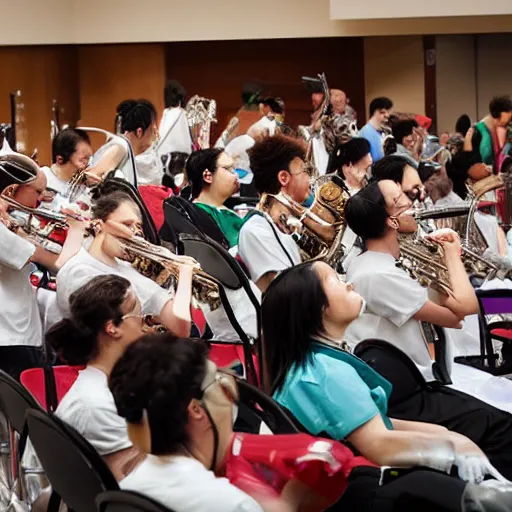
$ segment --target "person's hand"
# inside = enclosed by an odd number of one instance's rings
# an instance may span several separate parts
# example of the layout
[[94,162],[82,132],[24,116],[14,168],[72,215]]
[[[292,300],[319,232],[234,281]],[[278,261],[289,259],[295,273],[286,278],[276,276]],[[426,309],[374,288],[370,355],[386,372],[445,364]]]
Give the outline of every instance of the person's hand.
[[478,454],[456,454],[454,463],[458,469],[458,473],[460,478],[470,483],[481,483],[488,474],[501,483],[511,483],[494,468],[486,456],[482,454]]
[[125,225],[115,221],[109,220],[101,223],[101,230],[109,234],[113,235],[117,237],[128,239],[132,238],[134,236],[134,232],[130,228]]
[[70,206],[65,207],[61,207],[60,213],[66,215],[66,223],[70,229],[77,230],[86,230],[89,225],[89,219],[86,219],[81,216],[80,212]]
[[87,172],[85,172],[86,181],[86,185],[90,187],[98,184],[102,182],[102,178],[99,176],[93,173]]
[[425,238],[441,244],[444,250],[446,255],[450,255],[455,254],[460,257],[462,251],[461,246],[460,238],[458,234],[453,230],[449,228],[444,228],[436,231],[429,235]]

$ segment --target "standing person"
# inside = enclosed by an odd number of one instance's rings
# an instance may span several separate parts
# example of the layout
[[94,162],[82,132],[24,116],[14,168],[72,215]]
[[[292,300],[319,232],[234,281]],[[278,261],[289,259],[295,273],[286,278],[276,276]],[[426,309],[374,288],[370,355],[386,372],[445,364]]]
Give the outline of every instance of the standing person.
[[[287,208],[275,201],[267,215],[260,215],[256,212],[244,223],[239,236],[239,255],[247,267],[252,280],[263,292],[278,272],[301,262],[301,256],[297,245],[291,236],[282,232],[279,227],[280,214],[287,213]],[[282,135],[278,135],[257,141],[248,152],[252,171],[254,175],[253,184],[260,194],[277,194],[282,192],[298,203],[304,202],[310,194],[310,178],[305,161],[305,148],[297,141]]]
[[393,102],[388,97],[379,97],[372,100],[370,104],[369,111],[370,119],[366,125],[362,128],[359,134],[362,137],[366,138],[370,144],[373,161],[376,162],[384,157],[383,144],[383,140],[385,133],[385,129],[389,120],[393,106]]
[[464,150],[471,151],[480,159],[478,160],[493,167],[494,173],[500,172],[501,165],[506,155],[503,155],[503,149],[506,143],[506,127],[512,122],[512,98],[509,96],[500,96],[492,99],[489,105],[489,114],[476,124],[473,129],[469,129],[466,134]]

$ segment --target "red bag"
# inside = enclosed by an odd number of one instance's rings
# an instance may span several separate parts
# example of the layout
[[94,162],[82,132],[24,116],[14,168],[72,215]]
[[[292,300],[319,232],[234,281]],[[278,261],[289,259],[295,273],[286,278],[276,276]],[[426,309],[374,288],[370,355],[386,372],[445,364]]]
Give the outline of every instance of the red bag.
[[331,502],[337,501],[345,491],[350,473],[357,466],[377,467],[363,457],[355,456],[351,450],[341,443],[304,434],[280,435],[259,435],[235,433],[226,461],[226,475],[231,483],[250,495],[259,495],[264,494],[269,497],[278,497],[289,480],[297,480],[309,488],[315,493]]

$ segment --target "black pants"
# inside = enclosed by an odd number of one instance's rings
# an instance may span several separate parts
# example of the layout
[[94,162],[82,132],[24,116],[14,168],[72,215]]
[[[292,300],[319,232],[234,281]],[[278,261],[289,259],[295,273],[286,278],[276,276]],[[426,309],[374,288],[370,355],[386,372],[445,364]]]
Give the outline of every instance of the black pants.
[[45,360],[42,348],[27,346],[2,346],[0,349],[0,370],[2,370],[18,381],[22,372],[27,369],[43,366]]
[[442,386],[439,390],[420,390],[404,401],[391,404],[387,414],[393,418],[438,424],[466,436],[478,445],[487,456],[495,467],[508,479],[512,479],[512,415],[498,409],[467,394]]
[[461,480],[439,473],[419,469],[379,487],[380,470],[375,468],[357,468],[352,471],[347,489],[339,501],[328,510],[332,512],[456,512],[460,512],[463,492],[467,484]]

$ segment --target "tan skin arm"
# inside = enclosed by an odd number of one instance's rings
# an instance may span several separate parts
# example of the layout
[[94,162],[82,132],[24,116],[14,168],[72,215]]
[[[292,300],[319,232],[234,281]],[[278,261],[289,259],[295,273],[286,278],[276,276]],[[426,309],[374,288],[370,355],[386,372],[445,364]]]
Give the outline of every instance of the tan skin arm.
[[505,233],[503,229],[499,226],[497,228],[497,234],[498,250],[500,255],[504,257],[508,257],[508,245]]
[[103,178],[105,174],[117,168],[120,163],[125,155],[125,149],[119,145],[115,145],[104,153],[99,162],[95,165],[87,169],[87,174],[101,178]]
[[191,318],[190,307],[192,295],[192,281],[193,269],[191,265],[182,265],[180,269],[177,288],[174,298],[166,303],[160,315],[160,319],[165,327],[166,327],[174,334],[179,337],[189,337],[191,328]]

